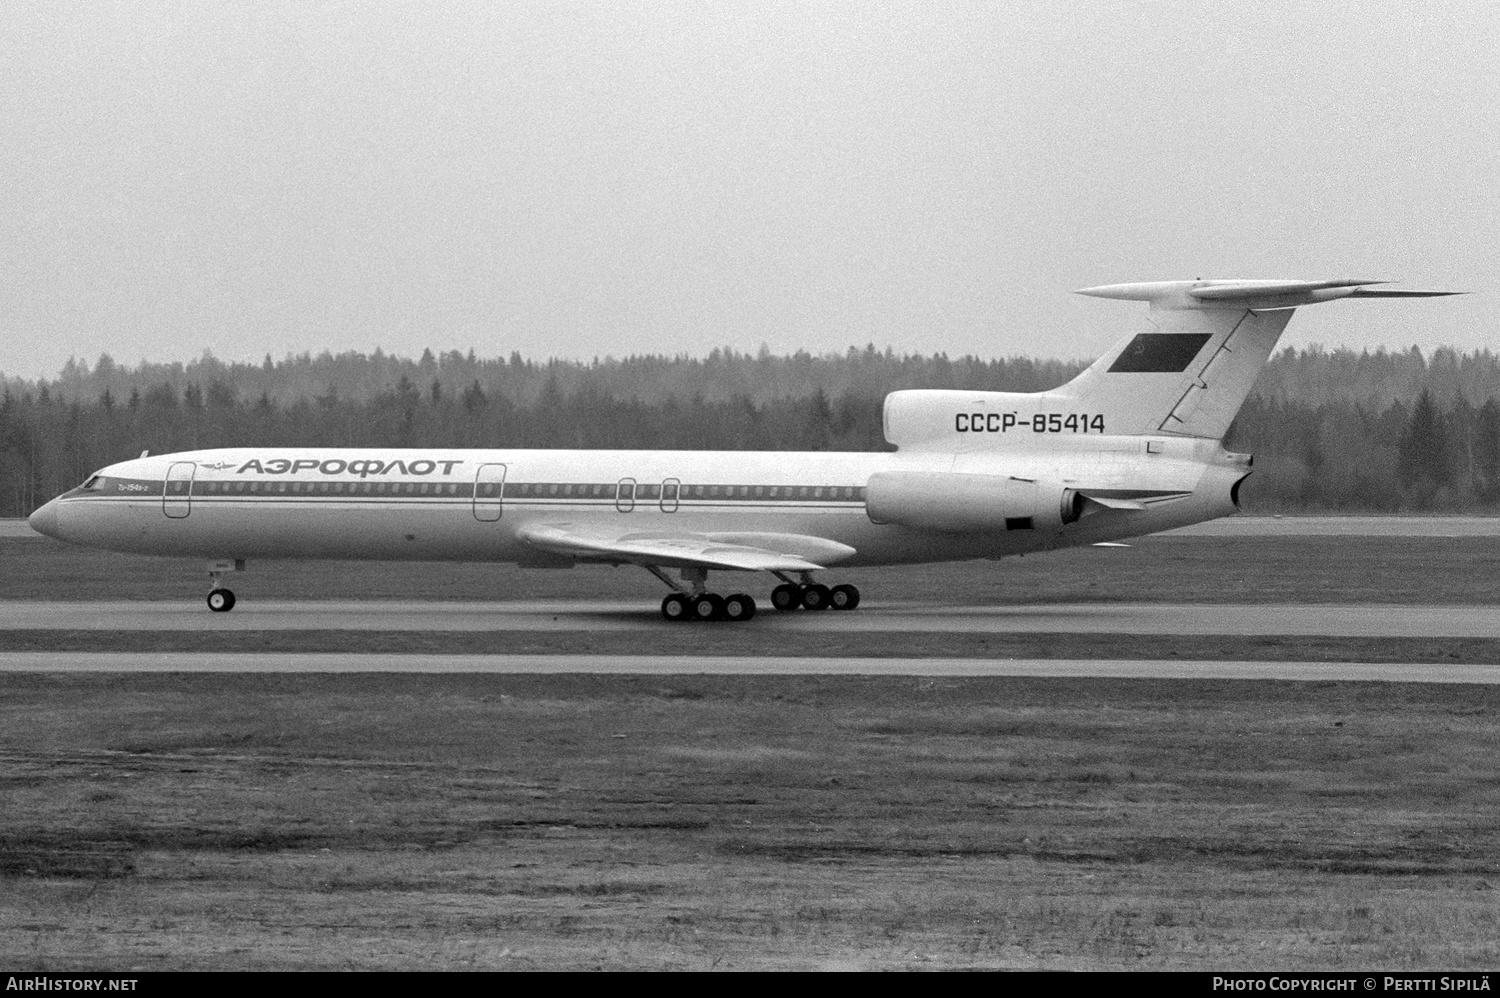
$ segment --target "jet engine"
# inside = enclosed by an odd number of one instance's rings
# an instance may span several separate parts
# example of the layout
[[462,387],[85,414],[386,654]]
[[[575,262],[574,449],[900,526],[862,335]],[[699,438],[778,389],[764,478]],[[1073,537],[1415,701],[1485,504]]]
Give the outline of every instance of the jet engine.
[[1044,529],[1055,529],[1078,520],[1085,510],[1086,498],[1075,490],[1040,481],[998,476],[951,473],[881,472],[871,476],[866,487],[867,513],[873,522],[949,532]]

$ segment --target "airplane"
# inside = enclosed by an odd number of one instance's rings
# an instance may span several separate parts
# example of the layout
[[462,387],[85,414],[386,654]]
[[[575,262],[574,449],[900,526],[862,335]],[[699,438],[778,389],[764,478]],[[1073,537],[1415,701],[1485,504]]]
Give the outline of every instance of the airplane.
[[1434,297],[1458,292],[1389,289],[1380,281],[1198,280],[1118,284],[1082,289],[1080,295],[1148,303],[1149,327],[1126,336],[1073,380],[1050,391],[1031,393],[905,389],[886,396],[882,428],[894,452],[847,453],[424,449],[236,448],[149,455],[107,466],[33,512],[28,523],[43,535],[96,549],[208,558],[209,609],[226,613],[237,601],[224,580],[254,558],[297,558],[497,562],[542,567],[595,563],[642,566],[668,586],[660,611],[667,621],[745,621],[757,613],[752,595],[708,591],[709,572],[767,572],[779,579],[769,598],[776,611],[854,611],[862,597],[854,585],[816,582],[814,574],[847,567],[990,559],[1130,538],[1234,514],[1254,458],[1225,450],[1221,442],[1296,307],[1341,299]]

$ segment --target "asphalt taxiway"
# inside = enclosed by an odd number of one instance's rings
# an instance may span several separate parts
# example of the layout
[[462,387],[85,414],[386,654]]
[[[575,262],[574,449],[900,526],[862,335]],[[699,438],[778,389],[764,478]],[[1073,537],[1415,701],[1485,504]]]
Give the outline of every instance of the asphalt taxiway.
[[[778,614],[764,606],[755,620],[740,624],[665,624],[652,600],[601,602],[554,600],[463,602],[430,600],[312,601],[242,599],[232,613],[210,613],[200,600],[146,601],[0,601],[0,631],[187,632],[205,633],[346,631],[455,632],[660,632],[662,628],[800,633],[896,634],[1102,634],[1169,636],[1500,639],[1500,607],[1478,605],[1125,603],[973,605],[868,601],[854,612]],[[0,653],[0,671],[299,671],[745,673],[912,675],[1015,675],[1409,681],[1495,683],[1500,666],[1295,662],[1071,661],[1061,660],[667,657],[642,656],[258,653],[174,652],[37,652]],[[1171,532],[1186,536],[1500,537],[1500,517],[1235,517]],[[0,536],[37,536],[21,521],[0,521]]]
[[780,614],[764,608],[753,621],[735,624],[665,623],[654,603],[560,601],[464,602],[420,601],[243,601],[230,613],[213,613],[197,600],[87,602],[0,601],[0,630],[61,630],[181,632],[316,631],[501,632],[512,631],[657,631],[664,627],[758,628],[789,632],[878,633],[1068,633],[1087,634],[1463,638],[1500,638],[1500,607],[1354,604],[1206,604],[1120,603],[976,606],[867,603],[856,611]]
[[1010,676],[1133,679],[1407,682],[1500,685],[1500,665],[1152,660],[968,659],[721,656],[545,655],[173,652],[0,652],[0,672],[314,674],[333,673],[714,675],[836,675],[950,677]]

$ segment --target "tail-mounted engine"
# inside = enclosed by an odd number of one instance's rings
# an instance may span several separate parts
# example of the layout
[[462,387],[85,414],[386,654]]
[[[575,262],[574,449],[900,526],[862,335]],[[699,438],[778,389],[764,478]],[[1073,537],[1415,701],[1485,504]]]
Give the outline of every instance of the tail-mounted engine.
[[1010,477],[949,473],[883,472],[872,475],[867,484],[867,514],[873,522],[949,532],[1045,529],[1055,529],[1078,520],[1083,514],[1087,499],[1077,491],[1054,484]]

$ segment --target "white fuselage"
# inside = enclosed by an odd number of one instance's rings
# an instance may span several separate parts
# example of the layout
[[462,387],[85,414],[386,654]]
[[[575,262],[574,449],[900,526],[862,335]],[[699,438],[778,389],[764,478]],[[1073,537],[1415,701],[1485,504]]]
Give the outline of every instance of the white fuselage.
[[[566,557],[538,548],[519,534],[529,525],[719,537],[754,535],[820,538],[854,550],[821,563],[876,565],[989,558],[1140,535],[1234,513],[1231,487],[1248,473],[1243,459],[1204,439],[1091,436],[1048,439],[1047,446],[964,452],[843,453],[410,449],[237,448],[145,457],[107,467],[83,486],[58,497],[32,517],[37,529],[68,542],[122,551],[219,559],[312,558],[486,561],[562,567],[578,561],[621,562],[606,555]],[[1129,512],[1107,509],[1059,527],[953,532],[874,522],[866,512],[865,489],[872,475],[891,471],[1001,476],[1056,483],[1065,488],[1145,495]]]
[[[832,566],[880,565],[990,558],[1137,536],[1232,514],[1251,458],[1226,452],[1220,444],[1297,306],[1344,298],[1431,297],[1447,293],[1370,288],[1362,281],[1195,280],[1108,285],[1083,290],[1089,296],[1149,303],[1149,325],[1124,337],[1069,383],[1039,394],[936,389],[894,391],[885,400],[882,426],[893,453],[686,452],[674,451],[228,449],[145,457],[112,466],[32,513],[33,528],[62,540],[105,549],[210,558],[211,609],[232,609],[234,593],[218,587],[221,576],[251,557],[493,561],[565,567],[579,562],[640,565],[677,590],[662,602],[665,619],[750,619],[756,608],[743,592],[722,598],[705,590],[707,571],[770,571],[783,581],[771,594],[777,610],[858,607],[858,589],[812,582],[811,573]],[[679,569],[682,588],[665,574]]]

